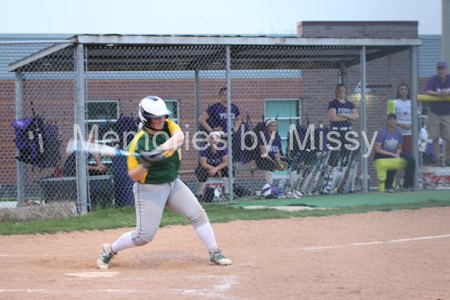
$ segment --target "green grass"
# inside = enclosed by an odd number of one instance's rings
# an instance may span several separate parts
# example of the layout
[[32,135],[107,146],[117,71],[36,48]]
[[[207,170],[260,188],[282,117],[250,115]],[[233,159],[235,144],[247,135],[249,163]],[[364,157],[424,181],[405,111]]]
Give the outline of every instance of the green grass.
[[[203,204],[209,218],[212,223],[220,223],[229,222],[237,220],[254,220],[273,219],[297,217],[316,217],[360,213],[366,213],[372,211],[379,211],[388,212],[393,210],[412,209],[419,209],[429,207],[443,207],[450,206],[450,200],[436,200],[430,199],[425,201],[409,203],[400,203],[376,205],[365,205],[322,210],[315,210],[288,212],[268,208],[262,209],[247,209],[225,204]],[[0,235],[25,234],[36,234],[90,230],[100,230],[113,229],[127,227],[135,227],[135,212],[133,207],[125,208],[111,208],[92,212],[84,216],[80,216],[72,218],[51,219],[34,222],[6,222],[0,223]],[[190,223],[187,219],[171,211],[165,210],[161,223],[162,228],[164,226],[180,224],[186,225]]]

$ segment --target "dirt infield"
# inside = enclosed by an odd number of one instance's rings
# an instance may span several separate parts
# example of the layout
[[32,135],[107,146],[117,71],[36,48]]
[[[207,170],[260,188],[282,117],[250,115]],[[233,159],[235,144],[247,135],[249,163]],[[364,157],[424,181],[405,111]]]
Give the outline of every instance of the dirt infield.
[[[206,251],[191,226],[174,226],[161,228],[153,242],[148,245],[123,251],[111,261],[111,270],[98,271],[94,265],[102,242],[111,242],[129,229],[23,236],[0,236],[0,299],[227,299],[450,299],[450,207],[322,217],[317,218],[313,217],[256,221],[239,221],[213,225],[220,246],[233,263],[230,267],[210,266]],[[91,277],[77,277],[81,273]],[[103,274],[111,277],[95,277]]]

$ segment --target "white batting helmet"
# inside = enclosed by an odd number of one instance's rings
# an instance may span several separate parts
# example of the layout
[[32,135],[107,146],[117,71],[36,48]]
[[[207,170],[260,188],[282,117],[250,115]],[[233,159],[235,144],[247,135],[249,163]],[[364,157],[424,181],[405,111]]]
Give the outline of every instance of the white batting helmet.
[[139,108],[139,117],[144,126],[149,126],[151,122],[149,119],[155,118],[159,118],[164,116],[168,116],[172,113],[167,109],[165,102],[160,98],[156,96],[147,96],[140,101]]

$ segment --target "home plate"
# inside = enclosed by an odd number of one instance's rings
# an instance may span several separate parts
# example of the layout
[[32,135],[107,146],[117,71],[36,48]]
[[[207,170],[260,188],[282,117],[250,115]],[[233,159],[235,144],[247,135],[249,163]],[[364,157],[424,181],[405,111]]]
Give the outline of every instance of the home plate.
[[66,276],[77,277],[89,278],[106,277],[112,277],[118,274],[120,272],[84,272],[86,273],[81,273],[65,274]]

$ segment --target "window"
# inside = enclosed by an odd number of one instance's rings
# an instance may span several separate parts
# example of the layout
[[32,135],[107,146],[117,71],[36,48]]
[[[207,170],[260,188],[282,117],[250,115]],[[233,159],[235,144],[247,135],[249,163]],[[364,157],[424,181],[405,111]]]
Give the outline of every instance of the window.
[[[112,131],[112,126],[117,120],[120,116],[119,100],[87,100],[87,108],[86,117],[87,129],[87,133],[91,132],[94,125],[98,125],[98,139],[94,142],[101,143],[107,143],[111,140],[105,135],[108,131]],[[102,163],[107,167],[106,174],[111,174],[112,172],[111,167],[112,161],[110,157],[101,157]],[[90,165],[97,165],[93,157],[89,162]],[[109,136],[109,138],[113,138],[113,136]]]
[[179,125],[179,100],[174,99],[170,99],[168,100],[164,100],[166,104],[168,110],[172,112],[172,114],[168,117]]
[[89,133],[94,125],[98,125],[98,138],[95,142],[108,142],[108,139],[102,139],[105,137],[105,133],[112,130],[112,126],[114,122],[116,122],[120,115],[119,100],[87,100],[87,115],[86,120],[88,127],[87,129]]
[[[298,98],[277,98],[273,99],[265,99],[265,116],[266,120],[269,118],[276,118],[278,125],[278,134],[280,135],[282,142],[282,153],[286,155],[287,140],[289,132],[289,128],[290,124],[299,124],[301,117],[301,100]],[[286,171],[275,171],[275,175],[287,175],[289,171],[285,170]]]

